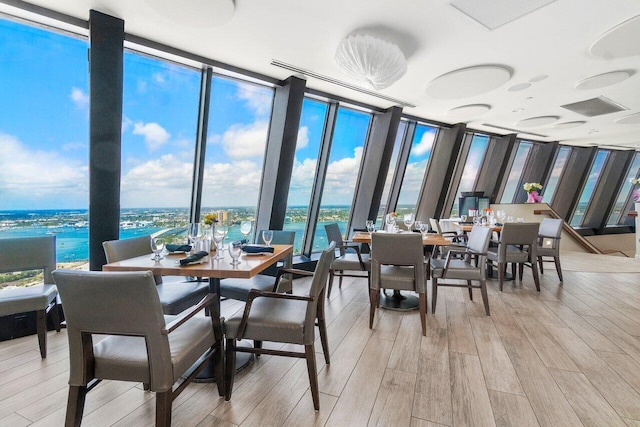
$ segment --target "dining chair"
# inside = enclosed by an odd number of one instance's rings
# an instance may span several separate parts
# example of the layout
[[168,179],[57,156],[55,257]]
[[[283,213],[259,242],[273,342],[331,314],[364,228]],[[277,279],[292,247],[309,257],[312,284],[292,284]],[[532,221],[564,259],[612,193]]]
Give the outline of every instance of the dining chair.
[[563,278],[560,261],[560,241],[563,224],[563,219],[558,219],[544,218],[540,224],[539,233],[539,238],[537,250],[537,259],[541,275],[543,272],[543,262],[551,262],[551,260],[546,260],[542,257],[553,257],[553,259],[560,282],[563,282]]
[[432,231],[441,236],[451,239],[452,243],[451,245],[435,247],[432,255],[435,259],[439,251],[442,257],[445,257],[450,250],[457,250],[455,251],[463,250],[466,245],[467,236],[463,233],[458,233],[454,231],[449,231],[443,232],[441,228],[439,220],[435,218],[429,218],[429,221]]
[[41,358],[47,358],[47,314],[51,313],[53,324],[56,331],[60,332],[60,324],[57,300],[58,293],[51,274],[56,268],[56,241],[55,236],[44,236],[40,237],[0,239],[0,273],[5,273],[32,270],[43,270],[43,284],[31,286],[0,290],[0,316],[8,316],[20,313],[36,311],[36,326]]
[[[251,289],[266,290],[276,292],[285,292],[290,293],[292,289],[292,276],[288,274],[284,277],[280,277],[276,283],[276,278],[279,267],[289,268],[293,266],[293,255],[290,253],[279,261],[279,265],[274,264],[250,279],[224,278],[220,284],[220,295],[223,297],[242,301],[246,301],[249,293]],[[273,238],[270,244],[294,245],[295,232],[291,231],[273,230]],[[258,235],[258,244],[264,244],[261,231]]]
[[[69,387],[65,426],[80,426],[87,393],[103,379],[141,382],[156,394],[155,426],[171,426],[172,402],[211,360],[215,363],[218,393],[224,396],[223,358],[223,337],[215,294],[208,294],[201,302],[179,316],[164,316],[152,272],[109,272],[58,270],[53,273],[64,307],[69,345]],[[211,317],[194,316],[206,306],[210,310]],[[173,390],[174,385],[184,374],[186,378]],[[189,369],[198,362],[194,370]]]
[[[157,285],[156,288],[165,314],[172,315],[178,314],[190,307],[196,304],[209,293],[209,285],[207,281],[188,280],[184,277],[175,277],[155,275],[154,279]],[[148,254],[151,255],[151,249],[150,244],[151,238],[150,234],[138,237],[118,240],[106,241],[102,244],[106,257],[107,263],[115,262]],[[169,282],[165,280],[169,277]]]
[[[468,288],[470,300],[473,301],[473,288],[480,288],[486,315],[489,316],[490,312],[486,284],[486,261],[487,251],[491,237],[492,231],[490,227],[485,227],[476,225],[472,229],[468,237],[468,242],[466,248],[449,251],[445,259],[430,259],[432,283],[432,312],[435,314],[437,298],[437,290],[439,286],[462,287]],[[466,284],[451,283],[445,283],[440,280],[461,280],[466,281]],[[471,281],[478,281],[480,285],[474,286]],[[462,259],[455,259],[456,255],[461,255]]]
[[[330,365],[330,359],[324,313],[324,293],[329,270],[335,257],[335,242],[331,242],[328,248],[323,251],[313,273],[307,271],[292,269],[282,269],[280,274],[289,273],[314,276],[308,295],[286,294],[254,289],[250,291],[244,308],[238,311],[224,321],[226,344],[226,357],[225,380],[226,385],[225,400],[230,400],[233,389],[236,352],[244,352],[303,358],[306,360],[311,392],[314,408],[319,411],[319,396],[314,344],[315,340],[315,330],[314,326],[318,326],[326,365]],[[244,339],[304,345],[304,352],[299,352],[237,346],[236,342]]]
[[426,290],[426,278],[425,270],[426,266],[423,252],[422,235],[415,233],[398,234],[386,233],[372,233],[371,256],[370,310],[370,318],[369,327],[372,328],[376,309],[380,303],[380,289],[391,289],[418,292],[419,308],[423,336],[426,336],[426,309],[427,305]]
[[344,273],[347,271],[355,271],[366,272],[369,284],[371,279],[370,272],[371,267],[370,260],[370,255],[361,253],[359,245],[351,242],[344,242],[341,232],[337,223],[325,224],[325,228],[328,242],[335,242],[336,247],[339,251],[340,256],[335,259],[329,273],[329,280],[327,294],[328,299],[331,293],[334,276],[339,276],[339,288],[341,288],[343,277],[364,277],[361,275]]
[[537,290],[540,291],[540,287],[537,264],[537,254],[539,223],[507,223],[503,225],[498,246],[489,248],[487,252],[487,262],[491,262],[497,265],[499,277],[499,287],[502,292],[506,266],[509,262],[520,266],[520,276],[519,278],[522,282],[523,274],[523,268],[525,265],[531,268],[534,281]]

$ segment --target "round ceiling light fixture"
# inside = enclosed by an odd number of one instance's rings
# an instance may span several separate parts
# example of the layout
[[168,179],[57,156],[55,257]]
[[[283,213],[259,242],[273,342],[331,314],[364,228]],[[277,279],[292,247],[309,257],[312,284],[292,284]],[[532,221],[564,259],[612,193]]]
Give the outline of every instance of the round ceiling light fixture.
[[510,87],[507,90],[511,92],[520,91],[528,88],[532,85],[529,83],[521,83]]
[[577,127],[586,124],[586,121],[573,121],[569,122],[566,122],[558,123],[554,125],[553,126],[554,129],[568,129]]
[[471,67],[459,69],[442,75],[436,78],[429,83],[426,89],[427,95],[437,99],[454,99],[471,97],[485,93],[498,88],[511,79],[512,74],[512,70],[508,67],[501,65],[480,65]]
[[535,127],[547,125],[553,123],[561,118],[558,116],[540,116],[536,117],[533,117],[521,120],[516,123],[517,126],[525,128],[526,127]]
[[396,44],[367,34],[355,34],[348,36],[341,41],[336,51],[335,60],[338,66],[346,75],[373,90],[381,90],[390,86],[406,74],[407,70],[407,64],[405,56]]
[[164,0],[144,0],[152,9],[165,18],[173,22],[190,28],[205,29],[220,27],[228,23],[235,13],[235,5],[233,0],[190,0],[186,1]]
[[597,89],[616,84],[625,80],[632,76],[636,72],[633,70],[618,70],[588,77],[577,82],[575,88],[579,90],[586,90]]
[[638,15],[612,28],[596,39],[589,49],[589,52],[594,56],[606,59],[614,59],[633,56],[640,55],[640,43],[631,42],[640,38],[640,15]]
[[465,118],[474,117],[485,113],[491,110],[491,106],[484,104],[471,104],[469,105],[465,105],[453,108],[448,111],[447,115],[455,119],[461,119]]
[[635,113],[623,117],[616,120],[615,122],[618,124],[640,124],[640,113]]

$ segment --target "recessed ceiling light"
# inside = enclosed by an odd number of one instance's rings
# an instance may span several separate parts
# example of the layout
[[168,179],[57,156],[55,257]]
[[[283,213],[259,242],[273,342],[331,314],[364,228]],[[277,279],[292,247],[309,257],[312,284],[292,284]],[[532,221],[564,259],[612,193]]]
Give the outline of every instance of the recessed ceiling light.
[[640,43],[629,42],[640,38],[640,14],[612,28],[602,35],[590,46],[589,51],[594,56],[606,59],[620,58],[640,55]]
[[515,85],[508,88],[507,90],[512,92],[516,91],[520,91],[528,88],[532,85],[529,83],[522,83]]
[[488,105],[484,104],[472,104],[468,105],[465,105],[453,108],[448,111],[447,115],[454,118],[463,118],[474,117],[487,112],[492,108]]
[[625,80],[632,76],[636,72],[633,70],[618,70],[620,71],[615,71],[592,76],[588,77],[577,82],[575,88],[579,90],[587,90],[596,89],[616,84]]
[[585,124],[587,122],[585,121],[573,121],[569,122],[565,122],[554,124],[553,127],[555,129],[567,129],[577,127]]
[[618,119],[615,122],[619,124],[640,124],[640,113],[633,113],[635,114],[628,115]]
[[524,108],[517,108],[511,111],[515,113],[521,112],[525,110]]
[[560,116],[540,116],[536,117],[532,117],[518,121],[516,125],[520,127],[535,127],[540,126],[547,125],[559,120]]
[[529,81],[530,83],[534,83],[539,82],[548,78],[548,75],[542,74],[537,76],[536,76],[530,79]]
[[501,65],[481,65],[456,70],[442,75],[436,78],[429,83],[426,89],[426,93],[433,98],[442,99],[454,99],[470,97],[485,93],[500,87],[510,79],[513,71],[508,67]]

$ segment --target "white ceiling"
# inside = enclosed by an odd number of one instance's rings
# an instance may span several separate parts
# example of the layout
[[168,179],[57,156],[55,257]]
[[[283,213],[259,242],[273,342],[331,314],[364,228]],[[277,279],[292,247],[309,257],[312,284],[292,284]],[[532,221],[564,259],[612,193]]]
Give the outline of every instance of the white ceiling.
[[[590,48],[601,36],[620,24],[640,15],[640,0],[556,0],[501,26],[490,30],[452,6],[450,0],[235,0],[235,12],[229,13],[228,0],[30,0],[34,4],[85,20],[89,18],[89,10],[94,9],[124,19],[127,32],[216,60],[283,80],[293,73],[270,64],[273,59],[353,84],[337,67],[334,58],[336,48],[343,37],[355,32],[372,34],[395,42],[407,57],[408,71],[404,77],[380,93],[417,106],[403,109],[407,114],[447,123],[467,122],[470,128],[498,133],[512,133],[486,124],[522,131],[520,137],[527,138],[532,133],[547,136],[530,138],[545,141],[558,140],[565,144],[610,146],[632,149],[640,146],[640,120],[619,120],[640,110],[640,26],[634,22],[596,44],[591,55]],[[505,81],[494,79],[500,85],[484,93],[453,99],[428,96],[427,91],[430,82],[446,73],[483,65],[506,70],[512,75]],[[587,118],[559,106],[601,96],[624,106],[629,110]],[[391,102],[309,77],[309,87],[384,108],[392,106]],[[585,85],[584,79],[613,71],[626,71],[632,76],[622,81],[614,75],[613,84],[601,87],[601,79]],[[212,16],[210,29],[202,16],[221,6],[228,22],[220,26],[221,18]],[[476,0],[492,6],[499,13],[505,0]],[[168,12],[165,8],[172,3],[180,5],[180,9]],[[16,12],[10,6],[0,4],[0,11]],[[556,116],[558,120],[526,120]],[[481,69],[477,76],[479,85],[484,74]],[[528,3],[524,0],[508,0],[515,3]],[[458,78],[469,73],[452,73]]]

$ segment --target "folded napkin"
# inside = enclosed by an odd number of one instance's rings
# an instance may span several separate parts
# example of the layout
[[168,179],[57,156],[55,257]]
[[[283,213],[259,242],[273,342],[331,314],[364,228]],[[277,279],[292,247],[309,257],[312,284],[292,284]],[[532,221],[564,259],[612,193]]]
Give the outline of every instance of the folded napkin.
[[209,253],[205,251],[200,251],[196,253],[185,258],[179,260],[181,266],[185,266],[198,261],[205,257],[209,255]]
[[167,243],[166,248],[168,252],[190,252],[192,248],[191,245],[185,244],[168,244]]
[[245,253],[273,253],[275,248],[271,247],[254,245],[246,245],[242,248]]
[[503,223],[496,222],[495,225],[496,226],[503,226]]

